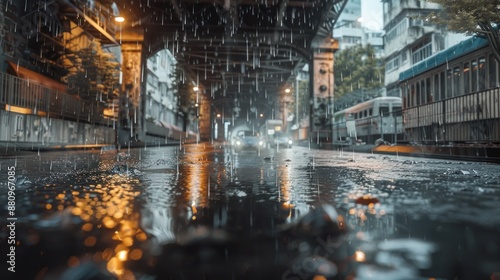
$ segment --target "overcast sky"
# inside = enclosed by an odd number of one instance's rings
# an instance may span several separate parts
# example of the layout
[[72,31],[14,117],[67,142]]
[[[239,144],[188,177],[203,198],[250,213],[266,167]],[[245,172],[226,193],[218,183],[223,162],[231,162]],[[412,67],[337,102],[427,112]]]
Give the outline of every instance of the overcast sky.
[[363,25],[369,28],[376,30],[381,30],[383,26],[383,17],[382,0],[362,0],[362,11]]

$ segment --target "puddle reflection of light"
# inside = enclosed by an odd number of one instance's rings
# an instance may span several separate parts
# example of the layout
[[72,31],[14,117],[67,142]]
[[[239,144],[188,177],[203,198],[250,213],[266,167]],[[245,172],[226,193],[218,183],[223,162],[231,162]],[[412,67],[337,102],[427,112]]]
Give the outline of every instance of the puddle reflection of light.
[[197,210],[195,201],[193,201],[191,205],[191,209],[192,215],[191,219],[194,220],[196,220],[196,215],[198,211]]
[[198,207],[205,207],[209,193],[208,191],[209,173],[209,166],[207,156],[207,150],[200,146],[196,145],[190,147],[189,151],[184,155],[184,159],[188,164],[182,165],[182,170],[180,171],[184,177],[187,190],[185,193],[186,202],[191,202],[192,207],[196,205]]
[[[131,257],[130,250],[134,243],[134,239],[144,241],[146,236],[139,227],[139,213],[129,211],[128,206],[139,193],[133,189],[133,185],[139,185],[139,181],[122,174],[106,175],[100,178],[101,184],[89,185],[89,191],[70,191],[64,190],[56,195],[56,201],[51,204],[45,204],[45,209],[49,211],[54,210],[65,211],[66,208],[72,215],[80,217],[84,222],[80,229],[86,234],[83,240],[83,245],[88,248],[94,248],[98,247],[100,243],[104,244],[108,243],[110,238],[119,242],[113,249],[109,248],[94,253],[94,259],[105,261],[107,270],[121,278],[125,279],[133,273],[125,268],[124,263]],[[133,254],[134,259],[142,258],[142,251],[139,249],[134,249]],[[70,262],[74,264],[80,263],[78,258]],[[76,188],[79,186],[72,186],[70,187]]]
[[290,177],[291,169],[288,165],[280,165],[280,166],[277,170],[277,174],[279,182],[276,182],[280,185],[278,186],[279,190],[279,196],[278,198],[280,202],[285,201],[284,206],[287,202],[289,204],[292,199],[292,193],[293,191],[291,185],[291,181]]

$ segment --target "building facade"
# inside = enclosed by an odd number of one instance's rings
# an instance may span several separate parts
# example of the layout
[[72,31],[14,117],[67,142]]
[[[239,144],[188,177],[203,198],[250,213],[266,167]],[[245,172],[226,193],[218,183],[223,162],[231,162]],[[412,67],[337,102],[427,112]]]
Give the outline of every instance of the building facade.
[[147,76],[145,104],[145,117],[147,121],[156,122],[163,122],[169,124],[176,124],[177,102],[173,86],[173,79],[175,75],[175,64],[176,60],[169,50],[163,49],[147,59]]
[[358,45],[365,45],[370,44],[375,48],[377,57],[384,57],[384,51],[383,30],[379,29],[373,29],[373,27],[364,27],[361,8],[361,1],[374,1],[372,0],[349,0],[346,4],[333,30],[333,36],[339,43],[339,51]]
[[440,9],[439,5],[428,1],[410,0],[383,0],[384,28],[385,33],[384,38],[385,66],[385,85],[388,96],[401,96],[398,83],[399,73],[408,69],[415,64],[430,56],[455,44],[465,39],[464,35],[450,32],[431,23],[423,20],[424,16],[432,12]]

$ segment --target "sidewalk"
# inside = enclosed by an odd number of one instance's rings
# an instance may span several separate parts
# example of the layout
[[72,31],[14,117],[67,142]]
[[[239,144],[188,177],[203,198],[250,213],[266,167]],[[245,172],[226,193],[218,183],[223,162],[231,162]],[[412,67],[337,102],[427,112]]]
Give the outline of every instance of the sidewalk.
[[27,154],[31,154],[35,152],[57,151],[72,150],[85,150],[108,149],[114,149],[116,145],[112,144],[95,144],[79,145],[52,143],[40,145],[35,145],[34,143],[20,142],[0,142],[0,157],[13,156]]
[[[28,155],[33,153],[53,151],[85,150],[115,150],[117,145],[113,144],[66,144],[54,143],[35,145],[34,143],[18,142],[10,142],[0,141],[0,157],[9,157],[21,155]],[[169,139],[168,143],[162,144],[161,145],[155,144],[147,145],[150,146],[178,146],[180,141],[170,141]],[[147,143],[134,143],[130,145],[130,148],[144,147]],[[121,150],[129,147],[127,146],[121,146]]]
[[310,143],[306,140],[298,142],[298,146],[310,147],[316,149],[338,150],[359,152],[366,153],[386,154],[395,155],[419,157],[430,158],[450,159],[455,160],[478,161],[487,162],[500,163],[500,146],[496,145],[465,145],[443,146],[421,145],[353,145],[339,146],[330,142],[318,143]]

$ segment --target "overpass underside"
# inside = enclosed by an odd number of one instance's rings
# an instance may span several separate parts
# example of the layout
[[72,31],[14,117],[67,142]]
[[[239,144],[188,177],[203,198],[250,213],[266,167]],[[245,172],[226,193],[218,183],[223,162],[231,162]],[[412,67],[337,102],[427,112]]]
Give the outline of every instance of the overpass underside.
[[[255,108],[264,99],[269,104],[283,104],[284,90],[293,86],[298,73],[305,65],[309,63],[310,75],[310,96],[313,103],[310,109],[310,130],[315,132],[331,130],[330,125],[331,112],[333,108],[333,53],[337,48],[337,43],[331,37],[333,26],[348,0],[311,0],[289,1],[282,0],[252,1],[245,0],[235,1],[202,1],[196,0],[180,1],[172,1],[124,2],[119,5],[121,15],[130,20],[122,26],[121,34],[142,34],[142,60],[162,49],[169,49],[175,56],[183,73],[179,76],[200,88],[200,92],[209,97],[208,107],[200,117],[200,129],[201,135],[208,135],[202,131],[210,130],[210,125],[214,110],[218,112],[224,111],[245,118],[237,112],[248,112],[252,110],[265,111],[267,108]],[[122,45],[137,46],[137,35],[132,40],[122,39]],[[142,70],[137,66],[133,71],[137,74]],[[217,102],[220,100],[233,100],[230,102]],[[273,109],[280,110],[279,106]]]

